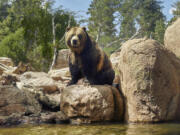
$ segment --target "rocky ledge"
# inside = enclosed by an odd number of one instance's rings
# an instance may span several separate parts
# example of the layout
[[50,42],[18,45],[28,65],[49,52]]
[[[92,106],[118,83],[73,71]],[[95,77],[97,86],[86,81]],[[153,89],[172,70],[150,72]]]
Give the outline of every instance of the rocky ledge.
[[[172,121],[180,121],[180,61],[177,49],[168,49],[175,45],[175,47],[179,45],[179,39],[177,38],[172,39],[173,32],[173,28],[179,26],[179,20],[168,28],[165,37],[165,42],[166,46],[161,45],[157,41],[149,39],[136,39],[125,42],[119,51],[111,55],[111,59],[116,75],[114,82],[119,84],[119,88],[117,90],[115,87],[106,85],[96,85],[92,86],[81,79],[76,85],[66,87],[70,77],[67,61],[68,61],[69,50],[63,50],[59,51],[57,60],[52,70],[47,73],[41,72],[34,72],[28,66],[21,63],[16,68],[11,60],[12,59],[1,57],[0,61],[0,126],[26,124],[55,123],[72,123],[76,124],[102,122],[138,122],[142,123]],[[174,34],[180,32],[180,29],[175,29]]]

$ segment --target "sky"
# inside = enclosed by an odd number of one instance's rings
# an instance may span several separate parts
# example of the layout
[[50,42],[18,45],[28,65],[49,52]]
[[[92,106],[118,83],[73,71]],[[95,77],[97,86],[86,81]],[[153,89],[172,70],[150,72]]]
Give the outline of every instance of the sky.
[[[64,6],[62,7],[68,10],[76,12],[82,16],[86,18],[89,17],[86,14],[87,11],[90,4],[92,0],[56,0],[55,7],[58,7],[60,5]],[[163,12],[166,17],[167,21],[169,21],[172,17],[172,9],[173,11],[172,4],[177,1],[179,0],[160,0],[163,2],[162,6],[164,7],[163,10]]]

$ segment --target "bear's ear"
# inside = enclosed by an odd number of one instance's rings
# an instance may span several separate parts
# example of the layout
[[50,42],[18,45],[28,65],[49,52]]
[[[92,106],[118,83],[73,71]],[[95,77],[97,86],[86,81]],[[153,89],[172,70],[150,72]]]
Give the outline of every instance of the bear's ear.
[[83,30],[86,31],[86,27],[82,27]]
[[72,27],[67,27],[66,30],[67,33],[71,28]]

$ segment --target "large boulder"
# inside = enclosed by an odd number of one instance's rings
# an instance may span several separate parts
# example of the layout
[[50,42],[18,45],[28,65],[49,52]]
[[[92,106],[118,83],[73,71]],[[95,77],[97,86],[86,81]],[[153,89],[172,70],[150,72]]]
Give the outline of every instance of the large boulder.
[[[0,126],[9,126],[23,124],[34,124],[53,123],[61,123],[68,122],[68,118],[60,111],[59,110],[59,106],[58,104],[58,109],[52,109],[53,107],[52,101],[48,101],[48,99],[44,99],[42,100],[47,100],[46,103],[42,101],[40,101],[38,95],[40,93],[36,93],[26,90],[21,90],[13,86],[7,85],[5,86],[0,86]],[[60,98],[60,95],[58,95],[58,98]],[[44,107],[45,103],[46,105],[45,109]],[[47,106],[49,103],[49,107]],[[46,98],[45,95],[44,98]]]
[[43,72],[28,72],[24,73],[24,74],[20,76],[20,84],[17,86],[21,86],[19,87],[21,90],[23,88],[20,88],[21,87],[25,87],[29,88],[27,87],[38,89],[43,91],[47,93],[53,93],[57,91],[59,91],[58,87],[54,80],[51,78],[50,78],[48,74]]
[[52,68],[53,69],[59,69],[68,67],[68,63],[70,51],[69,49],[61,49],[58,53],[56,61]]
[[125,120],[128,122],[156,122],[173,120],[177,120],[178,105],[180,97],[180,60],[172,53],[166,49],[157,42],[153,40],[141,39],[134,39],[127,42],[123,44],[122,49],[120,55],[118,67],[119,69],[121,79],[121,86],[122,92],[125,98],[125,107],[126,105]]
[[41,107],[39,103],[37,101],[34,94],[31,93],[27,91],[22,91],[16,88],[17,87],[9,86],[0,86],[0,116],[5,116],[10,115],[14,113],[32,114],[35,114],[40,113],[41,109]]
[[16,84],[18,88],[25,91],[29,91],[35,94],[36,94],[38,100],[43,106],[45,108],[51,111],[55,111],[60,110],[59,106],[60,106],[60,93],[62,89],[67,86],[61,82],[59,82],[52,79],[47,73],[41,72],[27,72],[20,76],[20,82],[17,82]]
[[179,39],[180,31],[180,17],[178,20],[177,18],[177,22],[176,20],[172,25],[168,27],[165,33],[164,40],[164,41],[166,48],[167,48],[172,51],[172,52],[176,54],[176,56],[180,58],[180,37]]
[[[113,81],[113,85],[114,84],[120,84],[120,77],[120,73],[118,67],[120,56],[121,50],[118,51],[111,54],[110,58],[112,65],[113,68],[115,72],[115,77]],[[119,89],[120,87],[120,85],[119,85]]]
[[111,53],[110,59],[114,70],[117,71],[118,70],[117,67],[118,69],[118,64],[120,57],[120,51],[116,52],[115,51],[112,55]]
[[94,86],[74,85],[64,89],[61,95],[61,100],[60,105],[61,111],[62,111],[70,118],[72,122],[83,123],[99,122],[106,121],[111,121],[115,119],[120,121],[123,117],[123,102],[122,97],[119,93],[118,90],[110,86],[102,86],[98,85]]

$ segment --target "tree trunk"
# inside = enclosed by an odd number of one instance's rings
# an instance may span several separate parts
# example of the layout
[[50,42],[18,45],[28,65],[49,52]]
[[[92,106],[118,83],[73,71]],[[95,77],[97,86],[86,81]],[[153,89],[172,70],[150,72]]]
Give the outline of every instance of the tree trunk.
[[[53,15],[52,21],[52,25],[53,39],[54,51],[53,60],[51,65],[50,70],[52,70],[52,68],[55,64],[58,56],[58,49],[56,45],[56,34],[55,36],[56,31],[55,22],[54,21],[55,17]],[[68,26],[66,27],[70,27],[71,21],[71,15],[68,21]],[[59,42],[62,42],[64,40],[65,36],[65,33],[62,38],[61,38]]]
[[52,22],[52,28],[53,38],[54,52],[53,59],[50,69],[51,70],[54,65],[55,65],[58,53],[57,47],[56,44],[56,31],[55,22],[54,21],[55,17],[53,15]]
[[98,29],[98,33],[96,39],[96,43],[98,43],[100,38],[101,28],[101,26],[99,26]]

